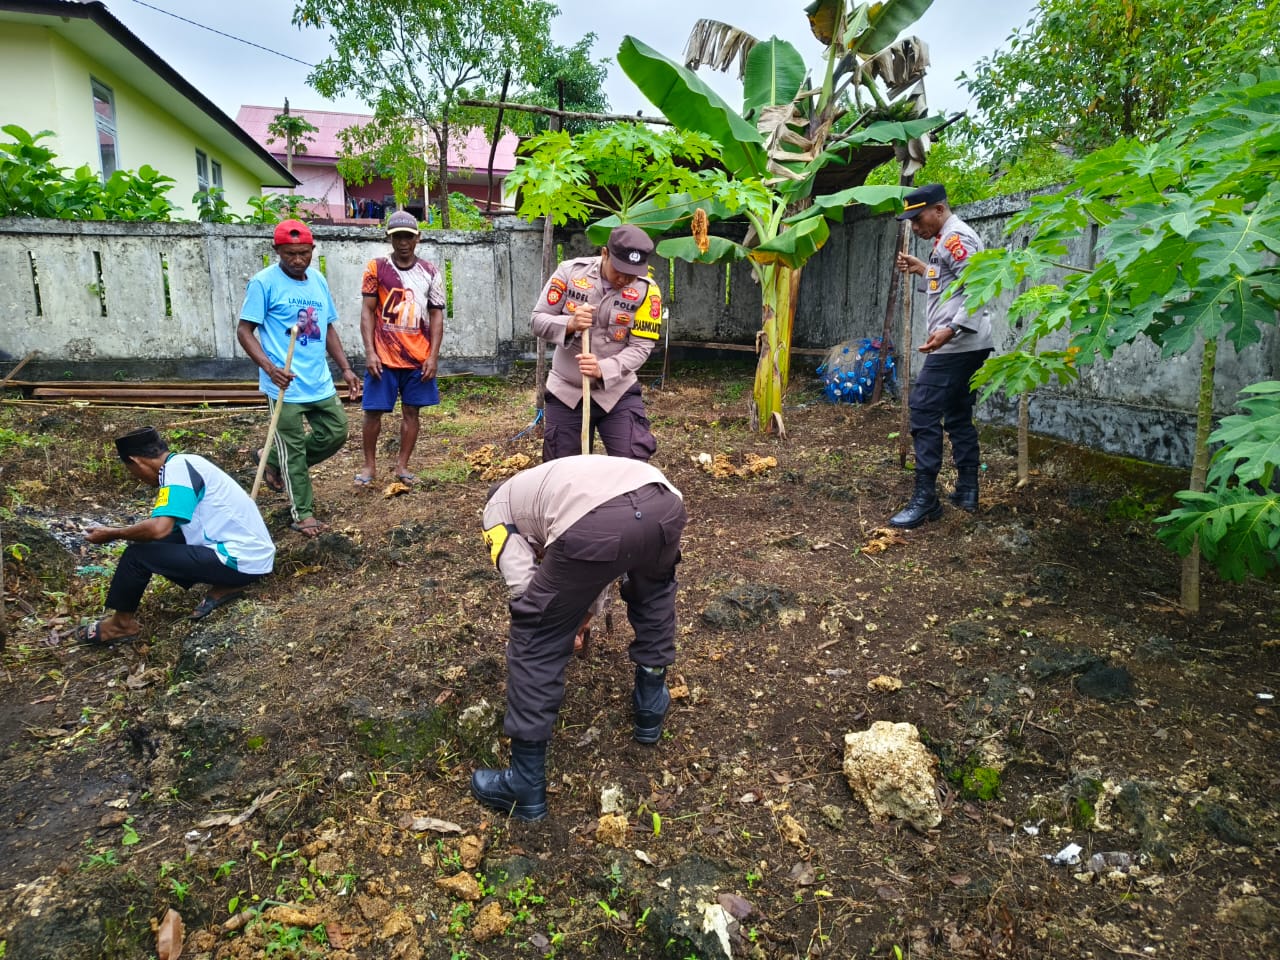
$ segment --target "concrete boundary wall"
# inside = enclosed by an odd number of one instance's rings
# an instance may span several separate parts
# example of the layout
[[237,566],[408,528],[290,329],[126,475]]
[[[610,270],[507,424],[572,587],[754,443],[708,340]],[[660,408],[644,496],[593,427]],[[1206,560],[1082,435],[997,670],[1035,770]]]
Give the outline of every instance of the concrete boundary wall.
[[[21,374],[30,379],[142,377],[199,378],[251,377],[254,369],[234,339],[238,313],[247,280],[272,258],[270,226],[191,223],[140,224],[0,219],[0,376],[33,350],[40,354]],[[1161,463],[1189,464],[1200,353],[1162,362],[1154,345],[1144,341],[1082,371],[1078,384],[1045,386],[1030,401],[1032,430],[1058,438]],[[418,247],[421,255],[448,269],[452,291],[441,361],[444,371],[502,372],[535,349],[527,319],[541,287],[542,228],[507,217],[486,233],[428,231]],[[889,217],[854,217],[833,227],[829,243],[804,270],[793,339],[797,347],[825,348],[849,339],[880,335],[891,281],[898,224]],[[655,256],[653,266],[666,295],[672,339],[751,345],[760,324],[761,297],[749,268],[668,263]],[[339,331],[349,355],[357,361],[363,353],[359,335],[360,281],[365,263],[389,249],[381,230],[357,227],[317,227],[316,265],[322,264],[339,310]],[[1261,344],[1238,357],[1228,344],[1221,347],[1214,408],[1221,414],[1231,411],[1241,386],[1264,379],[1280,379],[1280,339],[1272,329]],[[991,246],[1025,242],[1023,235],[1003,239],[1009,217],[1026,206],[1025,196],[973,204],[958,211]],[[1005,321],[1008,296],[992,310],[998,352],[1011,349],[1018,335]],[[568,258],[596,252],[581,233],[557,232],[558,255]],[[984,419],[1012,424],[1016,405],[1000,397],[979,408]],[[1094,238],[1083,234],[1070,248],[1068,263],[1092,265]],[[914,297],[914,343],[924,341],[924,295]],[[795,358],[792,376],[805,377],[818,364]],[[741,237],[729,224],[724,234]]]

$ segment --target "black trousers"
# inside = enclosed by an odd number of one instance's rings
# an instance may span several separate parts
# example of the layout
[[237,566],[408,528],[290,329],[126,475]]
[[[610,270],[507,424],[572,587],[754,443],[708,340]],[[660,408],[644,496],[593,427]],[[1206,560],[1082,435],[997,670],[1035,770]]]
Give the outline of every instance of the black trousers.
[[[643,402],[641,386],[637,383],[620,397],[612,409],[606,413],[594,400],[591,405],[591,430],[593,438],[597,433],[609,456],[648,461],[656,451],[656,444]],[[571,408],[549,392],[545,395],[543,461],[581,454],[581,402]]]
[[524,594],[510,604],[511,622],[507,652],[508,680],[504,731],[512,738],[534,741],[549,741],[564,696],[566,671],[578,626],[600,592],[625,573],[628,577],[621,591],[635,636],[629,650],[630,660],[643,666],[663,667],[675,661],[675,568],[680,558],[679,544],[687,518],[681,498],[661,484],[651,484],[614,498],[585,515],[550,546]]
[[937,476],[942,463],[944,429],[950,438],[956,469],[977,469],[980,465],[978,434],[973,422],[973,411],[977,394],[968,386],[973,374],[980,368],[992,351],[987,349],[960,353],[928,355],[911,389],[909,417],[917,471]]
[[135,613],[153,574],[158,574],[186,589],[197,583],[234,587],[246,586],[262,578],[266,574],[245,574],[222,564],[213,548],[186,544],[180,530],[176,529],[163,540],[130,543],[120,557],[106,597],[106,608],[120,612]]

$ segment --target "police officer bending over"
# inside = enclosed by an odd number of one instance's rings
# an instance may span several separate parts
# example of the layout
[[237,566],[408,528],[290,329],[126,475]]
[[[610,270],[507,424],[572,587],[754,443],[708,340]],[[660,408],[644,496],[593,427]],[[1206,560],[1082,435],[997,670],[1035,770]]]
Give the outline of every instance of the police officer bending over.
[[554,460],[513,476],[495,490],[483,512],[484,537],[493,561],[511,589],[511,621],[506,652],[508,675],[504,731],[511,739],[511,767],[479,770],[471,776],[471,792],[483,804],[521,820],[535,821],[547,816],[545,762],[547,748],[565,692],[565,670],[573,652],[575,634],[586,624],[593,600],[616,579],[626,574],[621,592],[635,636],[628,653],[636,666],[633,696],[633,738],[644,745],[658,742],[670,701],[664,673],[675,657],[675,572],[686,515],[680,492],[656,468],[642,462],[615,457],[578,455]]

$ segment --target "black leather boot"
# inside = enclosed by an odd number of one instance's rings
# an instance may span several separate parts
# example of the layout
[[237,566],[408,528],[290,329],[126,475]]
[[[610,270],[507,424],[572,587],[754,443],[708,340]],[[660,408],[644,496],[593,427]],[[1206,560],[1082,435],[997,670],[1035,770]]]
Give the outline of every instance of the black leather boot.
[[915,475],[915,490],[911,499],[906,506],[888,521],[891,527],[909,529],[916,527],[926,522],[938,519],[942,514],[944,509],[936,494],[936,475],[917,471]]
[[665,682],[665,667],[653,672],[637,664],[635,672],[635,684],[633,694],[634,721],[633,736],[636,741],[643,744],[656,743],[661,737],[664,719],[670,705],[670,695]]
[[512,739],[511,744],[511,766],[504,769],[481,768],[473,773],[470,783],[472,795],[482,804],[523,821],[539,821],[547,816],[545,765],[547,743]]
[[976,512],[978,505],[978,468],[959,468],[955,488],[948,496],[948,500],[959,509],[972,513]]

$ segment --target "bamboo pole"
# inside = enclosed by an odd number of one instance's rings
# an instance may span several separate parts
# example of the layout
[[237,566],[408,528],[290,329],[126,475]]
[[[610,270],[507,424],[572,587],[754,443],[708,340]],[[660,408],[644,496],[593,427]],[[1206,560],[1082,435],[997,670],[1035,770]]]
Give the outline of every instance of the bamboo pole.
[[[278,391],[277,399],[274,405],[265,441],[262,450],[255,478],[251,492],[251,499],[255,501],[264,477],[267,461],[284,401],[285,388]],[[297,323],[290,327],[290,337],[286,359],[283,369],[286,374],[290,373],[297,333]]]

